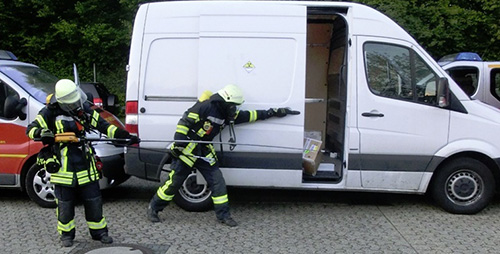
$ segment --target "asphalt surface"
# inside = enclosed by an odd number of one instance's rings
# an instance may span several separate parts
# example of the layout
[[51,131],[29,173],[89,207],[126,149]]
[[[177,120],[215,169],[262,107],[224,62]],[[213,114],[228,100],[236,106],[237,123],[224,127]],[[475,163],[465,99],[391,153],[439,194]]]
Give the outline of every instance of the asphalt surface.
[[500,200],[497,196],[494,201],[487,209],[476,215],[455,215],[447,213],[436,206],[426,196],[385,194],[302,191],[264,190],[230,188],[229,193],[233,218],[240,223],[235,229],[217,223],[213,211],[200,213],[187,212],[172,204],[160,213],[161,223],[151,223],[144,217],[148,201],[160,183],[132,178],[116,188],[103,191],[104,211],[110,232],[115,241],[114,245],[103,245],[90,239],[84,217],[82,205],[77,207],[75,220],[77,229],[75,245],[68,248],[61,247],[57,232],[55,210],[41,208],[29,200],[25,194],[11,190],[0,190],[0,253],[107,253],[159,253],[163,254],[184,253],[399,253],[500,253]]

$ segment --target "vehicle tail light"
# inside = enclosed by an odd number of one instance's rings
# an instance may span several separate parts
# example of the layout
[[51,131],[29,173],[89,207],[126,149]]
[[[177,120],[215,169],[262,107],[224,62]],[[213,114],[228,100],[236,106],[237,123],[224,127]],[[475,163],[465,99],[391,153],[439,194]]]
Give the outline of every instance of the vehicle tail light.
[[101,172],[102,172],[103,168],[103,164],[99,157],[97,155],[96,157],[96,169]]
[[99,107],[103,107],[103,102],[101,98],[94,98],[93,101],[94,105],[98,106]]
[[125,124],[126,130],[130,132],[131,134],[139,136],[138,135],[138,102],[136,101],[127,101],[126,104],[126,111]]

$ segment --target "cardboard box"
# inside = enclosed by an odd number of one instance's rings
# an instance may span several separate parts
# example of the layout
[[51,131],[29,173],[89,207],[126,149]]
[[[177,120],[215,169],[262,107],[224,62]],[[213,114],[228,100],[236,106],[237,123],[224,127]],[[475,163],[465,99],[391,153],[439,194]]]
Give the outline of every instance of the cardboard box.
[[321,149],[322,141],[310,138],[305,138],[304,140],[303,163],[303,167],[304,173],[315,176],[321,160]]

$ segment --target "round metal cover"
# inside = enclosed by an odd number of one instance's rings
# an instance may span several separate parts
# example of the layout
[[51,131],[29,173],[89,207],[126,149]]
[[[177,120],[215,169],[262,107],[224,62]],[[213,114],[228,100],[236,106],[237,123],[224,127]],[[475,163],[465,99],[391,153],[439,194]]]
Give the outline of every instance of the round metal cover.
[[96,246],[78,251],[77,254],[154,254],[153,250],[150,249],[146,247],[132,244],[115,244],[111,245],[101,246]]

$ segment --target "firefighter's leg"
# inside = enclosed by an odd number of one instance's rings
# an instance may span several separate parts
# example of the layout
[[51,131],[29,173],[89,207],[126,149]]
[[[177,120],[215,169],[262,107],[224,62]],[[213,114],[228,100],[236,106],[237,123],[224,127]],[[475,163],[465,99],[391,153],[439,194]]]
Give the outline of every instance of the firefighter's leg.
[[214,205],[214,209],[216,214],[217,219],[221,222],[227,225],[233,227],[238,225],[231,217],[229,209],[229,201],[225,181],[217,163],[210,165],[205,162],[200,162],[196,164],[196,166],[204,176],[207,183],[212,192],[212,197]]
[[108,232],[107,225],[105,218],[103,215],[102,203],[102,199],[99,187],[98,182],[94,182],[80,187],[81,196],[83,200],[85,211],[85,216],[90,233],[92,239],[101,241],[103,243],[112,243],[112,238],[108,236]]
[[169,174],[168,178],[162,186],[158,188],[157,192],[153,196],[148,206],[147,215],[148,219],[153,222],[159,222],[160,220],[158,214],[158,212],[163,210],[170,202],[173,198],[175,194],[184,181],[191,171],[191,168],[181,161],[177,159],[173,159],[171,166],[171,171]]
[[74,220],[75,212],[75,199],[76,197],[74,188],[55,185],[55,191],[57,206],[56,212],[58,221],[57,229],[61,237],[61,241],[64,247],[69,247],[73,245],[73,241],[75,237],[75,224]]

